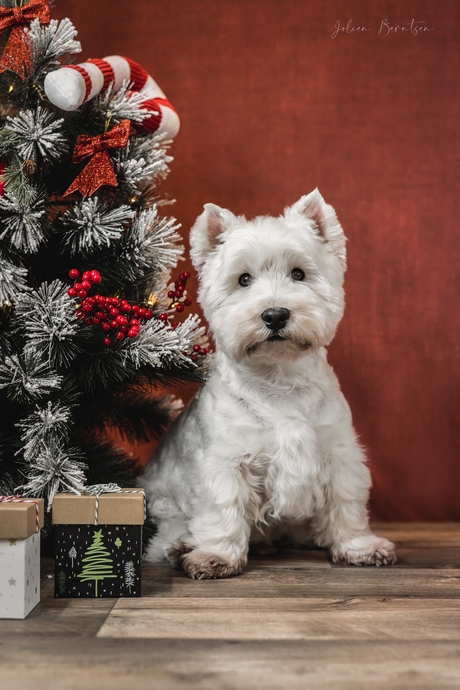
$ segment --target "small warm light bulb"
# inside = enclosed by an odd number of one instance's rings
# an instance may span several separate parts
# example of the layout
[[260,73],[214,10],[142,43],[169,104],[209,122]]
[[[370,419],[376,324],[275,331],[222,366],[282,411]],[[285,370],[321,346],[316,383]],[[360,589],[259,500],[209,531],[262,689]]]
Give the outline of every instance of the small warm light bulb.
[[14,87],[12,83],[9,87],[8,91],[9,93],[12,92],[12,91]]

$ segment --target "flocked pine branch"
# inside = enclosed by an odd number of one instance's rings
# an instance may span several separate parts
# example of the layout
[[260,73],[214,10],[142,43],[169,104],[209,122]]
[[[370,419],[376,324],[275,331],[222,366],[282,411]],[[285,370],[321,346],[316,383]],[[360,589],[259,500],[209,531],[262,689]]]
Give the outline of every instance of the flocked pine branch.
[[34,410],[23,420],[15,426],[22,430],[21,440],[23,445],[17,454],[21,454],[26,462],[33,462],[43,447],[50,447],[53,442],[67,441],[69,436],[69,421],[71,417],[71,409],[58,403],[53,403],[50,400],[45,407],[36,406]]
[[22,110],[14,117],[7,117],[6,124],[6,129],[16,134],[16,151],[23,160],[30,159],[36,164],[40,155],[42,160],[46,162],[59,158],[68,150],[68,144],[62,132],[63,118],[56,119],[55,114],[39,106],[34,110]]
[[84,471],[88,467],[79,460],[79,452],[75,449],[66,449],[58,442],[52,440],[49,445],[40,447],[34,461],[33,467],[27,467],[27,480],[23,485],[16,487],[14,491],[20,491],[25,496],[43,497],[47,499],[47,509],[51,510],[52,502],[56,493],[60,491],[70,491],[79,495],[84,490],[86,479]]
[[149,99],[148,96],[139,92],[130,92],[131,83],[124,79],[122,87],[113,95],[113,87],[111,84],[104,93],[95,99],[94,106],[97,110],[104,112],[110,119],[113,124],[119,123],[126,118],[134,122],[141,122],[151,115],[151,111],[142,108],[143,103]]
[[197,315],[191,315],[173,331],[162,322],[155,320],[148,322],[141,330],[137,338],[127,344],[123,354],[125,359],[132,361],[137,368],[144,366],[150,366],[157,369],[176,359],[197,366],[182,352],[187,352],[198,340],[204,333],[204,328],[199,326],[200,320]]
[[26,268],[16,266],[0,255],[0,307],[6,302],[13,305],[18,300],[22,293],[29,290],[26,281],[28,272]]
[[130,227],[126,235],[125,244],[128,251],[126,257],[127,261],[131,260],[137,262],[147,271],[156,270],[165,272],[176,266],[179,258],[185,249],[179,242],[183,241],[177,231],[180,226],[174,218],[168,218],[158,217],[158,209],[154,206],[141,212]]
[[26,254],[30,254],[36,252],[45,238],[41,221],[45,214],[43,199],[35,197],[22,203],[20,198],[9,191],[4,197],[0,197],[0,239],[6,242],[10,247]]
[[63,228],[63,244],[72,256],[81,253],[85,254],[95,249],[103,247],[109,248],[114,240],[119,240],[125,229],[125,224],[134,218],[135,213],[127,204],[111,209],[97,197],[79,202],[66,212],[62,220]]
[[37,18],[32,21],[29,29],[25,29],[24,43],[29,51],[32,70],[36,73],[53,69],[60,65],[60,59],[67,54],[73,54],[81,52],[81,43],[75,39],[77,32],[70,19],[66,18],[59,22],[56,20],[51,20],[48,26],[42,26]]
[[78,342],[81,331],[80,322],[74,317],[74,307],[67,294],[67,286],[55,279],[51,284],[43,283],[38,290],[25,295],[17,307],[17,314],[27,336],[26,352],[34,352],[41,356],[54,367],[67,366],[81,350]]
[[29,403],[45,396],[61,386],[63,377],[58,375],[33,352],[26,352],[23,357],[16,354],[5,357],[4,362],[0,364],[0,390],[6,391],[9,400],[13,402],[22,402]]

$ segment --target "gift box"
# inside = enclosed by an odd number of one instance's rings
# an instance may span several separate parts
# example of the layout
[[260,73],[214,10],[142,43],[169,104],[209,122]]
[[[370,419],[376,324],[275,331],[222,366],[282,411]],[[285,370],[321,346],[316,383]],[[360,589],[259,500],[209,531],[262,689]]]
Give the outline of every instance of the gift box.
[[142,528],[145,512],[143,489],[117,489],[117,493],[83,494],[79,496],[68,493],[59,493],[54,497],[52,515],[54,530],[55,576],[55,598],[73,597],[89,598],[96,597],[139,597],[141,593]]
[[40,529],[43,525],[44,515],[44,499],[23,499],[22,497],[2,496],[0,500],[0,619],[24,619],[40,601]]

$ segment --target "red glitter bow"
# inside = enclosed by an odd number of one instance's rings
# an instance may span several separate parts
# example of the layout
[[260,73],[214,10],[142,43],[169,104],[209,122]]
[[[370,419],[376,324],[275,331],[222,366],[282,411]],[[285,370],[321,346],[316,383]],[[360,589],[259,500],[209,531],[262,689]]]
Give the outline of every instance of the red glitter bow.
[[24,79],[25,67],[30,65],[30,59],[24,40],[24,27],[30,24],[35,18],[39,19],[40,24],[48,25],[50,21],[51,15],[49,4],[46,0],[31,0],[28,4],[23,7],[16,7],[10,8],[4,7],[0,7],[0,33],[12,27],[12,29],[0,63],[0,72],[10,69],[18,74]]
[[77,164],[89,156],[94,156],[67,190],[64,196],[76,191],[80,191],[84,197],[91,195],[100,187],[104,185],[118,186],[118,184],[107,149],[125,148],[129,138],[131,123],[126,119],[114,127],[105,134],[92,137],[87,135],[80,135],[77,139],[73,154],[72,163]]

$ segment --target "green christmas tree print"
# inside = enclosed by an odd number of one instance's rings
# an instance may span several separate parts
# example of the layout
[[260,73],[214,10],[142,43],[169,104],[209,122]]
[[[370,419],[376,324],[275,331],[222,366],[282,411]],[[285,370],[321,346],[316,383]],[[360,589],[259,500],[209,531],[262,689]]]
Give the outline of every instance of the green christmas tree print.
[[108,578],[115,578],[118,576],[113,573],[113,560],[110,556],[110,552],[107,550],[102,541],[102,529],[95,532],[93,536],[93,543],[88,547],[82,560],[83,566],[83,571],[76,576],[81,578],[81,582],[91,580],[95,580],[95,597],[98,597],[97,589],[98,581]]

